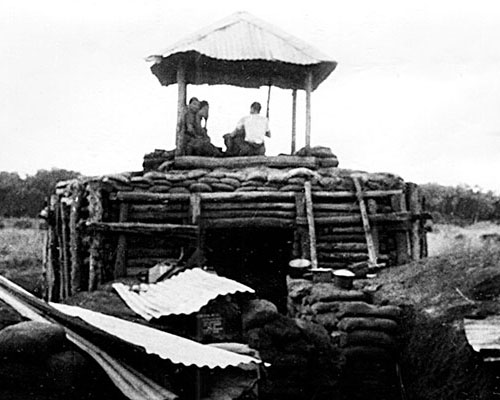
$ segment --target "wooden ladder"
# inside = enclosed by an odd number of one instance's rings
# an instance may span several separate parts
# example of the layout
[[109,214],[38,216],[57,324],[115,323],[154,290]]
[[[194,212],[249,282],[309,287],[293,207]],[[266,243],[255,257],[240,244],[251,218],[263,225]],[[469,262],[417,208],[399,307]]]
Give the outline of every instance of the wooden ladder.
[[369,261],[369,268],[375,268],[379,266],[377,258],[377,252],[375,248],[374,242],[371,231],[368,215],[364,199],[363,190],[358,176],[352,176],[352,179],[355,186],[356,195],[360,208],[361,217],[367,245]]

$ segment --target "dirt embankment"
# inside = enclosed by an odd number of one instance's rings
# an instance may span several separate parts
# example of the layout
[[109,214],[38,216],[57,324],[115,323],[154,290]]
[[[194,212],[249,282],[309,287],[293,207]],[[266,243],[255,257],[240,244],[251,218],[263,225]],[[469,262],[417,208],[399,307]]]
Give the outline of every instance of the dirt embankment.
[[[378,301],[401,305],[405,310],[402,338],[404,345],[401,362],[402,373],[408,399],[414,400],[498,399],[498,371],[494,371],[492,365],[486,365],[478,354],[473,351],[466,339],[463,327],[463,317],[479,318],[500,314],[500,244],[487,238],[481,239],[484,230],[477,227],[468,230],[438,226],[438,231],[430,235],[437,255],[428,259],[383,271],[375,279],[363,283],[378,287],[375,296]],[[496,229],[500,232],[500,227],[488,226],[487,232]]]

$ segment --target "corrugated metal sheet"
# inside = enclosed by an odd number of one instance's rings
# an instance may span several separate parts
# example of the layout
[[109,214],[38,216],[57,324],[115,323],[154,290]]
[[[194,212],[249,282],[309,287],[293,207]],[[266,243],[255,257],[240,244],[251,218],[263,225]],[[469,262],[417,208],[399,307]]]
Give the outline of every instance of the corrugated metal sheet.
[[258,60],[277,61],[305,65],[315,64],[325,61],[333,61],[330,57],[299,39],[245,12],[238,12],[217,23],[194,34],[180,41],[161,51],[155,56],[167,57],[176,53],[195,51],[206,56],[222,60]]
[[116,283],[112,285],[119,295],[132,310],[147,320],[170,315],[191,314],[197,312],[210,301],[219,296],[240,292],[254,293],[253,289],[238,282],[205,271],[199,268],[184,271],[173,277],[161,282],[144,286],[148,291],[133,292],[128,286],[121,283]]
[[181,64],[184,71],[186,83],[193,84],[225,84],[246,87],[259,87],[265,85],[272,85],[287,89],[305,89],[305,77],[312,72],[314,90],[335,68],[337,63],[328,56],[313,46],[245,12],[239,12],[174,44],[159,52],[146,58],[147,61],[153,61],[152,71],[164,86],[177,82],[177,70]]
[[248,356],[234,353],[214,347],[198,343],[185,338],[142,325],[100,313],[78,307],[54,303],[50,303],[53,307],[68,315],[80,318],[89,324],[134,345],[144,348],[147,353],[157,355],[163,359],[169,360],[175,364],[180,364],[188,366],[215,368],[237,367],[252,364],[260,364],[261,360]]

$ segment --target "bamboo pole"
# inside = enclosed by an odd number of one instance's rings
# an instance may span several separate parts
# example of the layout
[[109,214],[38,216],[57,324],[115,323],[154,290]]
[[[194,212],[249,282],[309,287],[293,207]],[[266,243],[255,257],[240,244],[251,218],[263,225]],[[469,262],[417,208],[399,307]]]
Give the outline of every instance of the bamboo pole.
[[306,127],[305,142],[306,154],[310,156],[311,138],[311,95],[313,88],[312,89],[313,81],[313,76],[311,71],[307,74],[306,83]]
[[182,126],[183,122],[186,105],[187,90],[187,86],[185,76],[185,70],[184,66],[181,61],[178,66],[177,73],[178,95],[178,114],[177,118],[176,139],[176,150],[175,152],[176,156],[180,156],[184,154],[184,127]]
[[312,268],[318,268],[318,261],[316,251],[316,238],[314,217],[313,210],[313,205],[311,191],[311,184],[309,181],[304,183],[304,189],[306,210],[306,214],[308,225],[310,252],[311,264]]
[[292,127],[291,148],[291,155],[293,155],[296,151],[296,122],[297,100],[297,90],[293,88],[292,93]]

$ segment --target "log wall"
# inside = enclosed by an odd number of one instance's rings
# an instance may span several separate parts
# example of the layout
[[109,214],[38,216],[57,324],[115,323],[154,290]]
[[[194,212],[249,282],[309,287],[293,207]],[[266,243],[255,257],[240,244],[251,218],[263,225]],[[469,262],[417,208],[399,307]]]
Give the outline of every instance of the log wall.
[[[213,168],[186,168],[110,175],[97,178],[60,182],[51,200],[45,262],[48,289],[47,296],[50,300],[59,300],[82,290],[93,290],[101,283],[121,277],[133,275],[166,259],[175,259],[199,251],[193,262],[203,264],[204,238],[209,231],[249,228],[265,230],[271,228],[292,232],[291,255],[298,258],[314,259],[319,267],[344,268],[356,262],[368,260],[367,238],[360,210],[360,201],[353,182],[353,171],[334,168],[278,168],[265,166],[242,168],[223,168],[219,159]],[[427,216],[422,209],[422,202],[416,185],[406,183],[395,175],[357,172],[371,237],[378,261],[391,265],[399,265],[426,255],[426,243],[423,223]]]

